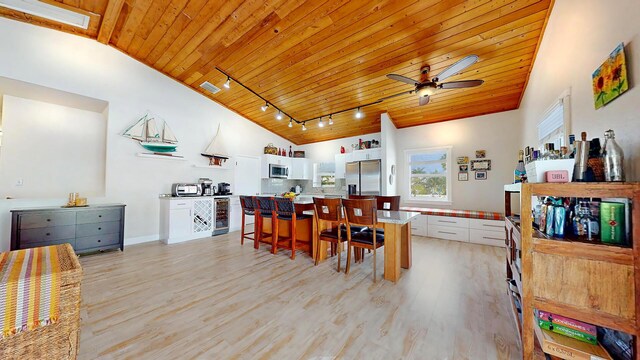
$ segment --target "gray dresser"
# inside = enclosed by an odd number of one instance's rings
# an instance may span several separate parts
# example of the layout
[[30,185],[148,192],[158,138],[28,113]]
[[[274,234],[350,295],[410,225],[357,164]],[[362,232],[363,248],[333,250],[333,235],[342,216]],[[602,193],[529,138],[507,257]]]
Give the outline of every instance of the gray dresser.
[[11,210],[12,216],[11,250],[15,250],[43,246],[70,243],[77,253],[83,253],[113,249],[123,250],[124,234],[125,204],[106,204],[72,208],[50,207]]

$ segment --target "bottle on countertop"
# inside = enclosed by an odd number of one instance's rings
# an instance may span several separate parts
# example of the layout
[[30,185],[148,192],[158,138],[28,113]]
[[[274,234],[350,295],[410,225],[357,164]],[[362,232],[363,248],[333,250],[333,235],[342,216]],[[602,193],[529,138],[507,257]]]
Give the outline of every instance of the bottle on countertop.
[[519,152],[517,165],[514,171],[514,183],[519,183],[526,182],[526,172],[523,159],[524,155],[524,151],[520,150]]
[[624,155],[622,150],[615,140],[615,135],[613,130],[610,129],[605,132],[605,142],[603,150],[604,170],[604,177],[606,182],[617,181],[624,181],[624,174],[623,165]]
[[293,157],[292,146],[290,146],[289,152],[288,156],[291,157]]
[[575,158],[575,136],[574,134],[570,134],[569,137],[569,146],[568,148],[569,158]]

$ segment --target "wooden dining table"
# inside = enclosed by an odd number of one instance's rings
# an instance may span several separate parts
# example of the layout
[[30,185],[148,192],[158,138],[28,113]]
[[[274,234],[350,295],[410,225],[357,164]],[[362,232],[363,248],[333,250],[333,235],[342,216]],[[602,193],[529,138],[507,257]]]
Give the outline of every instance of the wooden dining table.
[[[377,210],[377,221],[380,228],[384,230],[384,279],[394,282],[399,280],[401,273],[401,268],[407,269],[411,268],[412,263],[411,244],[411,230],[410,221],[421,213],[406,211],[397,211]],[[319,261],[327,259],[328,242],[317,240],[317,223],[315,218],[313,201],[297,199],[294,201],[296,212],[308,214],[314,216],[314,225],[313,246],[312,257],[319,251]]]

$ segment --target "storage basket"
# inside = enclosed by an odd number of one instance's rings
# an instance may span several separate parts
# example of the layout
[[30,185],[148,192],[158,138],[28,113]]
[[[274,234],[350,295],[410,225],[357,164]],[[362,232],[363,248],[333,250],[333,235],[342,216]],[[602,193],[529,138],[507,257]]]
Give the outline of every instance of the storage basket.
[[80,285],[82,277],[82,269],[75,253],[70,244],[57,245],[61,272],[60,317],[56,323],[37,328],[29,331],[24,331],[4,339],[0,339],[0,359],[77,359],[79,336],[81,299],[80,294]]
[[568,173],[568,178],[571,183],[574,171],[575,159],[557,159],[555,160],[539,160],[526,164],[525,167],[528,183],[540,183],[545,182],[545,174],[547,171],[558,170],[566,170]]
[[264,154],[267,154],[278,155],[278,148],[277,148],[271,143],[264,148]]

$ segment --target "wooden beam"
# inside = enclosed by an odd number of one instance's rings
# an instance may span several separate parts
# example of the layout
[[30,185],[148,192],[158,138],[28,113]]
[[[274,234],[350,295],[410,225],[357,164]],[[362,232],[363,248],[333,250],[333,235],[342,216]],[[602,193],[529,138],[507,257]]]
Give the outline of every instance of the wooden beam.
[[101,23],[97,39],[100,43],[108,44],[116,24],[119,15],[121,11],[124,4],[125,0],[109,0],[106,10]]

